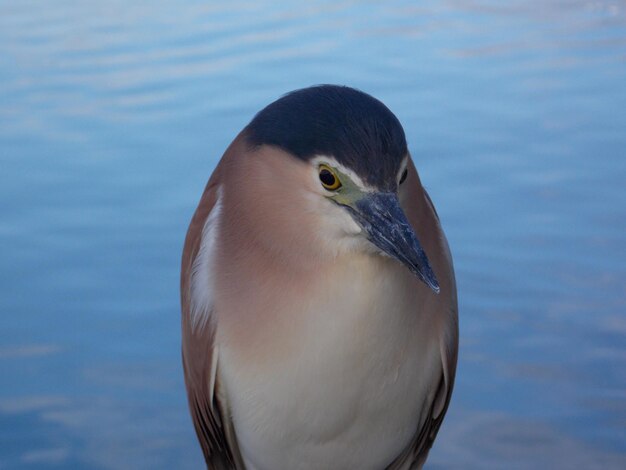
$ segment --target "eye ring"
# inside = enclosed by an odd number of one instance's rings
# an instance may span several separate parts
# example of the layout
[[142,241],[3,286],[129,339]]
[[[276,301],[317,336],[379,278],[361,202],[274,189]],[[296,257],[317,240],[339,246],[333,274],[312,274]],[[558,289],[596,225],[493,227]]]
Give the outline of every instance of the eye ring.
[[333,169],[327,165],[321,164],[318,171],[319,178],[321,183],[324,188],[330,191],[335,191],[339,189],[342,185],[338,177]]

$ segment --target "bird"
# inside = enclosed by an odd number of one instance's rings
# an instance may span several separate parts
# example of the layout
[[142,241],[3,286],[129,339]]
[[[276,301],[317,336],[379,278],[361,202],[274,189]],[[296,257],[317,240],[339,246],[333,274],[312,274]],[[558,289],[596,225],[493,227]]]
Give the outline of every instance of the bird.
[[281,469],[422,469],[451,400],[458,355],[458,313],[456,285],[451,253],[434,206],[420,180],[400,121],[384,103],[364,92],[344,85],[315,85],[285,94],[259,111],[228,146],[206,185],[186,234],[181,265],[182,361],[190,413],[208,469],[266,470]]

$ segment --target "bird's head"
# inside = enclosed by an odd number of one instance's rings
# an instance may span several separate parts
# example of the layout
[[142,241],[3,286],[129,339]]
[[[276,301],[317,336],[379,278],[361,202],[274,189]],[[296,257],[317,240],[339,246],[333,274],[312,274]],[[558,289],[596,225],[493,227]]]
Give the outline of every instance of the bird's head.
[[[286,95],[260,111],[244,131],[247,143],[254,148],[279,149],[274,152],[266,152],[266,163],[259,171],[266,174],[257,178],[261,186],[268,181],[273,181],[265,187],[274,192],[273,200],[282,201],[274,207],[280,212],[294,211],[295,201],[307,200],[295,209],[312,216],[316,229],[330,246],[352,249],[374,250],[399,261],[434,291],[439,293],[439,284],[415,232],[401,206],[401,199],[407,195],[407,186],[419,184],[417,175],[410,163],[404,131],[397,118],[383,103],[364,93],[348,87],[322,85],[296,91]],[[275,184],[277,180],[285,183],[277,189]],[[296,193],[307,196],[303,199],[296,197]],[[296,158],[285,159],[284,155]]]

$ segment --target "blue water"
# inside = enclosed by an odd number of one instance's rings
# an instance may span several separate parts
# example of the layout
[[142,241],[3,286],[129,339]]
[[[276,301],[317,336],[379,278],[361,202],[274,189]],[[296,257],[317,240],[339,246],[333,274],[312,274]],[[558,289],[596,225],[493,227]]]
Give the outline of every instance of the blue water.
[[626,6],[622,1],[518,0],[347,2],[178,2],[132,1],[0,1],[0,468],[193,469],[203,464],[187,412],[179,350],[178,268],[184,233],[205,182],[228,143],[260,108],[288,90],[322,82],[355,85],[383,100],[403,122],[416,163],[438,209],[453,251],[459,284],[461,345],[457,383],[450,410],[428,461],[429,469],[626,468]]

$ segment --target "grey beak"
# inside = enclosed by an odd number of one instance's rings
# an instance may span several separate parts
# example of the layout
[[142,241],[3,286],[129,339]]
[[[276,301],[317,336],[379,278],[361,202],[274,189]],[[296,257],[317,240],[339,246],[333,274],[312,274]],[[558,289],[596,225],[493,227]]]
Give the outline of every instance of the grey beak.
[[393,193],[367,193],[352,206],[345,206],[351,213],[356,222],[365,230],[370,241],[385,253],[401,262],[435,292],[439,294],[440,288],[438,282],[421,245],[405,214],[400,206],[397,196]]

